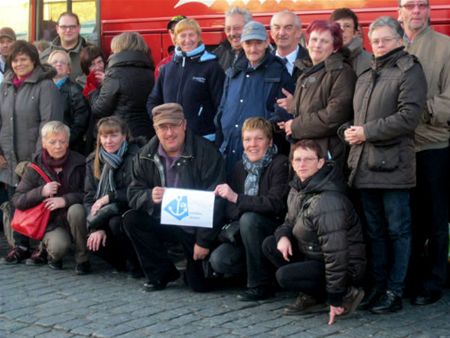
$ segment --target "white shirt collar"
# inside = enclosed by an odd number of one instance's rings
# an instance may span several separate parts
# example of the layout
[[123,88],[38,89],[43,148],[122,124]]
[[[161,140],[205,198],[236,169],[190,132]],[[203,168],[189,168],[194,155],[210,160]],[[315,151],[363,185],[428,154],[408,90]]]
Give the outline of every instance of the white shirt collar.
[[280,57],[282,59],[286,59],[287,61],[285,65],[286,65],[286,68],[290,75],[292,75],[294,67],[294,63],[297,57],[298,51],[299,51],[299,47],[298,44],[295,50],[284,57],[280,56],[278,52],[278,50],[276,50],[276,56]]

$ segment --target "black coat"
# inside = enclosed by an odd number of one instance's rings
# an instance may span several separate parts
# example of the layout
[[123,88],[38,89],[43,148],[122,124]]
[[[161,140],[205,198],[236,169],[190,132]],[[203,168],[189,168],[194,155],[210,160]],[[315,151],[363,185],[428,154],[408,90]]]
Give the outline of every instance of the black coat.
[[244,50],[241,48],[237,54],[232,48],[228,40],[224,40],[212,51],[218,57],[218,61],[224,71],[233,66],[239,60],[246,58]]
[[366,262],[361,223],[351,203],[345,195],[345,184],[337,177],[340,177],[337,169],[333,163],[328,163],[312,177],[303,183],[296,176],[291,183],[291,189],[288,196],[288,213],[284,223],[276,230],[275,235],[277,242],[284,236],[288,237],[294,245],[298,243],[298,249],[306,259],[324,262],[325,268],[326,290],[331,304],[339,304],[346,292],[348,287],[352,281],[360,281],[364,273]]
[[232,221],[236,220],[245,212],[256,212],[275,220],[282,220],[286,212],[286,201],[289,190],[288,182],[289,162],[286,156],[278,154],[274,156],[270,164],[264,170],[260,178],[259,183],[258,196],[253,196],[245,195],[244,192],[245,181],[247,174],[242,161],[238,162],[234,169],[230,183],[230,187],[238,194],[238,199],[236,204],[227,202],[227,215],[228,221]]
[[[215,148],[212,143],[188,130],[186,133],[183,152],[175,165],[174,165],[179,175],[179,188],[194,189],[208,191],[213,191],[218,184],[224,183],[225,179],[224,164],[221,154]],[[159,221],[160,215],[160,204],[155,205],[152,200],[152,188],[156,186],[166,187],[164,168],[158,153],[159,140],[156,136],[151,139],[149,143],[141,149],[133,161],[132,172],[132,182],[129,187],[128,192],[129,204],[131,208],[146,212],[156,220]],[[220,228],[224,206],[223,200],[216,198],[214,210],[214,229],[200,228],[196,228],[197,242],[202,247],[210,248],[214,241]]]
[[[67,161],[63,169],[61,180],[53,174],[43,165],[40,153],[33,162],[39,166],[47,175],[53,181],[64,182],[58,192],[54,197],[63,197],[66,203],[65,208],[52,211],[50,216],[50,220],[46,232],[53,230],[57,227],[67,225],[66,215],[69,207],[75,204],[81,204],[83,201],[83,184],[85,173],[85,157],[75,152],[70,151]],[[46,199],[40,194],[46,182],[33,168],[28,167],[18,185],[15,193],[12,198],[12,202],[15,208],[21,210],[25,210],[34,207]]]
[[154,85],[154,69],[153,62],[149,56],[141,52],[135,51],[124,51],[112,55],[109,60],[107,69],[105,73],[105,78],[100,89],[98,96],[93,95],[91,101],[92,114],[96,120],[106,116],[116,115],[122,118],[128,124],[132,137],[143,136],[148,139],[153,136],[154,132],[150,118],[146,110],[146,100]]

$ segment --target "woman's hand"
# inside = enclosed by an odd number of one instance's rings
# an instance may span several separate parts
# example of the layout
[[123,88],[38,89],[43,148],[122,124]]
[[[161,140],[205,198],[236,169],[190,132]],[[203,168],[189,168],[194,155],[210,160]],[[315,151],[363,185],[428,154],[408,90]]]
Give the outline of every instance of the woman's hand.
[[344,313],[345,309],[342,307],[337,307],[330,305],[330,308],[328,325],[332,325],[335,321],[336,317],[341,315]]
[[208,255],[210,251],[208,248],[206,248],[202,247],[197,244],[194,244],[193,256],[193,260],[201,260],[205,259]]
[[6,158],[2,155],[0,155],[0,169],[5,168],[7,167],[7,163]]
[[94,251],[94,252],[99,250],[101,244],[104,247],[106,245],[106,241],[107,237],[106,232],[103,230],[98,230],[96,231],[91,233],[88,238],[87,242],[87,246],[89,250]]
[[99,84],[101,85],[105,77],[105,73],[101,71],[94,71],[94,75]]
[[352,127],[346,129],[344,132],[345,141],[349,143],[351,145],[356,145],[364,143],[366,140],[364,129],[362,126],[350,126]]
[[58,188],[59,188],[61,184],[55,181],[53,181],[45,184],[41,191],[41,196],[44,197],[50,197],[54,195],[58,192]]
[[66,202],[64,198],[60,197],[52,197],[44,200],[45,207],[51,211],[53,211],[57,209],[61,209],[65,207],[66,206]]
[[237,203],[238,196],[239,195],[235,193],[228,184],[221,184],[217,186],[216,187],[214,191],[215,194],[227,200],[232,203]]
[[290,261],[289,256],[292,256],[292,246],[291,242],[288,237],[284,236],[282,237],[281,237],[277,244],[277,249],[283,256],[283,257],[286,261]]
[[165,188],[157,186],[155,186],[152,190],[152,199],[153,203],[158,204],[160,204],[162,201],[165,189]]
[[292,119],[285,122],[280,122],[277,124],[280,129],[284,130],[287,136],[290,136],[292,133],[292,125],[293,119]]
[[100,210],[103,206],[108,204],[109,202],[109,195],[104,195],[104,196],[100,198],[92,205],[91,209],[91,213],[94,217],[97,213],[99,209]]
[[276,102],[278,106],[284,109],[289,112],[290,112],[290,108],[292,105],[293,100],[293,96],[290,92],[283,88],[281,89],[282,93],[287,97],[278,99],[277,100]]

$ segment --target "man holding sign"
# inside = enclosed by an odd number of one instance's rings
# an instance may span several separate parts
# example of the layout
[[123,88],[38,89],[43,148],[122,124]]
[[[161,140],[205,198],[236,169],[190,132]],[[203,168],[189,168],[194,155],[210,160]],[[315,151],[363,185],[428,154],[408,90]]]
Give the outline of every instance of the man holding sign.
[[[213,205],[207,192],[205,201],[199,200],[205,198],[198,190],[212,192],[217,185],[224,182],[225,176],[222,157],[212,144],[205,139],[195,135],[187,129],[182,107],[175,103],[167,103],[156,107],[152,110],[154,127],[157,134],[140,151],[133,164],[132,182],[128,190],[129,205],[134,209],[124,214],[124,228],[131,240],[139,259],[142,268],[148,280],[143,286],[147,291],[162,290],[171,282],[178,279],[179,272],[169,258],[164,244],[165,240],[175,240],[182,244],[187,261],[186,282],[195,291],[208,291],[208,286],[204,277],[202,260],[208,256],[212,244],[217,234],[221,219],[219,212],[222,208],[216,204],[220,201],[215,201],[213,208],[212,226],[206,221]],[[205,210],[199,207],[204,201]],[[198,224],[192,225],[197,216]],[[164,197],[166,191],[169,198]],[[206,207],[209,199],[210,207]]]

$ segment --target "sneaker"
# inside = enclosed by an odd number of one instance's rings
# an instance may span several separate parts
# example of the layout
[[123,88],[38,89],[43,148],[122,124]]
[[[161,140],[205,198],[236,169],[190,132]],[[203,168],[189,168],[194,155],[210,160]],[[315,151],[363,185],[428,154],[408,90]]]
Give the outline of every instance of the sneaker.
[[91,271],[91,266],[89,261],[84,261],[86,262],[78,263],[76,264],[75,269],[75,274],[78,275],[85,275],[90,273]]
[[342,305],[344,309],[344,314],[342,315],[347,316],[354,312],[361,302],[364,297],[364,291],[361,289],[356,288],[352,286],[344,297],[343,299],[343,303]]
[[28,258],[25,262],[25,264],[35,266],[44,265],[48,263],[48,255],[46,250],[42,248],[43,249],[37,248],[39,249],[35,249],[30,258]]
[[22,249],[21,247],[17,246],[16,246],[10,250],[7,255],[7,256],[3,258],[3,262],[6,264],[16,264],[21,263],[27,259],[31,256],[30,250],[26,249]]
[[318,303],[316,299],[311,296],[305,294],[300,292],[296,300],[293,304],[287,306],[283,311],[283,315],[301,315],[326,312],[330,309],[325,303]]
[[51,258],[49,258],[48,265],[51,269],[56,270],[62,270],[63,266],[63,264],[62,260],[55,260]]

